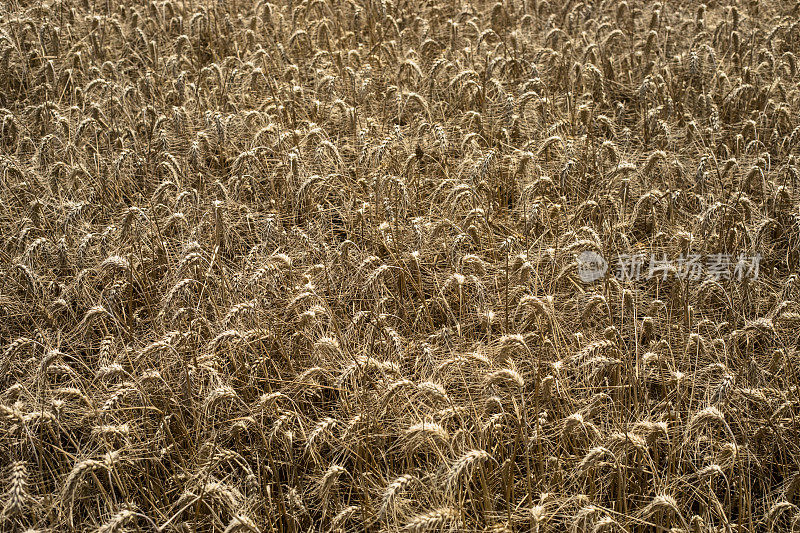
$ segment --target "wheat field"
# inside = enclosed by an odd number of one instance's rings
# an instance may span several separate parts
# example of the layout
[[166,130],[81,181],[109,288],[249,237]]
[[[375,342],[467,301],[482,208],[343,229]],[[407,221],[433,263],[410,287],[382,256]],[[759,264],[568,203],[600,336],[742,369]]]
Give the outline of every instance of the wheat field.
[[773,0],[721,1],[529,0],[273,0],[6,0],[0,4],[0,531],[7,532],[556,532],[800,532],[800,278],[800,72],[800,2]]

